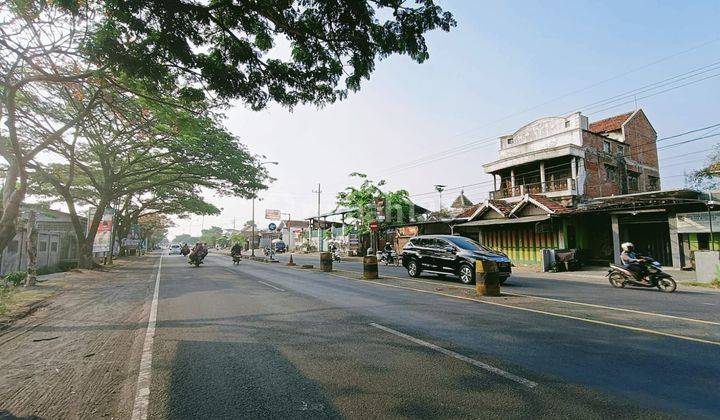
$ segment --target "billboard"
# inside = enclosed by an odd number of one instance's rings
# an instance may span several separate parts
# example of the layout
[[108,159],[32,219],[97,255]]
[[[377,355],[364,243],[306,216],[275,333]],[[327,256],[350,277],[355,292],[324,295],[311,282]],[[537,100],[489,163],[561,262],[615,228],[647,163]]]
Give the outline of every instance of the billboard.
[[281,214],[280,210],[274,209],[266,209],[265,212],[265,219],[270,220],[281,220]]
[[99,224],[93,243],[93,253],[108,252],[110,251],[110,247],[113,224],[113,209],[107,209],[104,213],[102,219]]
[[[720,232],[720,212],[714,211],[710,212],[702,212],[680,213],[677,214],[677,233],[707,233],[711,232],[711,222],[712,224],[712,232]],[[712,214],[712,220],[710,217]]]

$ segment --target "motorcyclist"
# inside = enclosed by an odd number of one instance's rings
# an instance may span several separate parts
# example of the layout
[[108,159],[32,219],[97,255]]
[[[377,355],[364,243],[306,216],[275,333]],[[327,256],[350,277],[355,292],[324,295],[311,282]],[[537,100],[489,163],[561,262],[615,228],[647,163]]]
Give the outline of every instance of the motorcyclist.
[[191,251],[187,243],[183,243],[182,247],[181,248],[181,254],[184,255],[188,255]]
[[203,243],[198,241],[193,247],[189,256],[190,261],[194,261],[195,258],[204,258],[207,254],[208,253],[207,249]]
[[383,249],[383,254],[385,255],[386,261],[390,262],[389,263],[393,261],[391,260],[392,256],[392,252],[393,250],[391,244],[388,242],[387,241]]
[[645,271],[644,260],[642,256],[636,254],[633,243],[629,242],[621,243],[622,252],[620,258],[625,268],[633,273],[638,280],[644,283],[648,283],[645,277]]
[[241,243],[237,242],[232,246],[230,253],[231,251],[231,256],[241,255],[242,249]]

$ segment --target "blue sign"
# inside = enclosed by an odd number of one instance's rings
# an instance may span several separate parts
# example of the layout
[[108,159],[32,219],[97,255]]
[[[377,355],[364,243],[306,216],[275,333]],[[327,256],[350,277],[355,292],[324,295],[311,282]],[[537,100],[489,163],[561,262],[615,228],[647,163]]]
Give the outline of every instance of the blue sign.
[[274,231],[277,227],[275,223],[271,223],[268,225],[268,229],[271,231]]

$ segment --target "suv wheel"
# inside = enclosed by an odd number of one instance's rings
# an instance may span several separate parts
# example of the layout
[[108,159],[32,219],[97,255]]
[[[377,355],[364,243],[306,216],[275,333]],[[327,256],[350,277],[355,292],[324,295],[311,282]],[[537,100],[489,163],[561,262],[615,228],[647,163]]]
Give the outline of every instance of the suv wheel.
[[459,274],[460,280],[463,284],[472,284],[475,279],[475,274],[474,270],[472,266],[468,264],[462,264],[459,270]]
[[417,260],[413,258],[408,263],[407,268],[408,274],[412,277],[419,277],[421,272],[418,261]]

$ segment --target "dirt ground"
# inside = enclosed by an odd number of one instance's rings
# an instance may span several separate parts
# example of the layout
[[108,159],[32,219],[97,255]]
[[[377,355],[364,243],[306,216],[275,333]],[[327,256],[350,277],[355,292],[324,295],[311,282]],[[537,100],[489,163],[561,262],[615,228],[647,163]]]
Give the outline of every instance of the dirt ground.
[[14,315],[30,312],[18,321],[5,317],[0,323],[0,419],[29,418],[128,418],[131,412],[150,296],[153,289],[157,257],[146,256],[118,261],[110,270],[73,272],[63,277],[43,282],[35,289],[18,293]]

